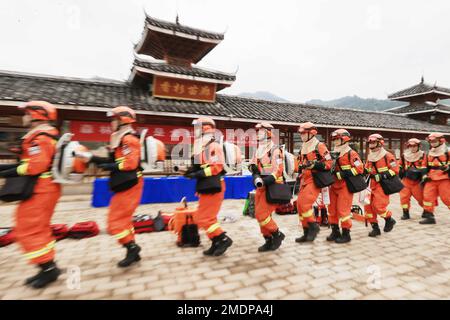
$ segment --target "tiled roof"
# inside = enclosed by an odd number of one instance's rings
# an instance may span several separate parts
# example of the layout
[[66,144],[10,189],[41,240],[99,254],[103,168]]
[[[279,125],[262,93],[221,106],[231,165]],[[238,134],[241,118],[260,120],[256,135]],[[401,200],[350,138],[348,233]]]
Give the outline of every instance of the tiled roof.
[[0,100],[25,101],[33,99],[42,99],[56,104],[101,107],[113,107],[121,104],[133,106],[137,110],[179,114],[209,115],[215,117],[228,117],[253,120],[262,120],[295,123],[311,121],[319,126],[352,127],[367,127],[393,130],[430,131],[439,131],[450,134],[450,126],[436,125],[421,121],[411,119],[405,116],[379,112],[371,112],[348,109],[340,109],[304,104],[282,103],[224,95],[217,95],[216,103],[209,103],[169,100],[160,99],[151,97],[146,89],[134,86],[126,82],[120,83],[109,83],[101,81],[91,81],[39,76],[34,76],[0,72]]
[[401,98],[410,96],[423,94],[426,93],[435,92],[437,91],[445,94],[446,95],[450,96],[450,89],[434,85],[430,85],[426,83],[422,80],[421,83],[418,84],[403,90],[396,92],[388,96],[389,99],[396,100],[401,99]]
[[200,37],[216,40],[224,40],[224,35],[220,33],[211,32],[198,29],[182,25],[181,24],[173,23],[157,19],[147,16],[146,18],[146,22],[151,25],[157,27],[169,30],[183,33],[195,36]]
[[182,75],[186,75],[196,77],[219,80],[224,81],[236,81],[236,76],[229,74],[216,71],[212,71],[194,66],[190,68],[174,65],[170,65],[166,63],[158,62],[143,61],[135,58],[134,65],[155,71],[171,73]]
[[430,102],[425,102],[425,103],[418,105],[409,105],[393,108],[385,111],[397,114],[423,113],[430,112],[443,112],[450,113],[450,106],[438,103]]

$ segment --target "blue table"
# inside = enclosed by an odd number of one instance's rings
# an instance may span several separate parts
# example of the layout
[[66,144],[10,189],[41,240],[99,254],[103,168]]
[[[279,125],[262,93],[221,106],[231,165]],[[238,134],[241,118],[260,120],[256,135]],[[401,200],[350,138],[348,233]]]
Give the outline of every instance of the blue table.
[[[197,201],[198,199],[195,195],[195,180],[191,180],[183,177],[144,177],[144,187],[141,200],[141,204],[161,203],[168,203],[179,202],[184,196],[189,201]],[[225,199],[245,199],[248,193],[254,189],[251,176],[226,176],[225,179],[226,186]],[[103,207],[108,206],[112,195],[108,185],[109,178],[99,178],[94,181],[92,204],[93,207]]]

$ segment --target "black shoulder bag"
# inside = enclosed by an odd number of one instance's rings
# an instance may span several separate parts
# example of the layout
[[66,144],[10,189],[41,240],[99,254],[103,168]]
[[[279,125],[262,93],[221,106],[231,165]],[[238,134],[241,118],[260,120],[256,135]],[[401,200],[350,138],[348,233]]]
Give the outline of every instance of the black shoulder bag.
[[[34,193],[34,189],[36,185],[40,175],[31,176],[29,175],[23,175],[25,176],[11,177],[6,179],[5,183],[0,191],[0,200],[7,202],[22,201],[30,199]],[[58,140],[58,137],[45,132],[40,132],[33,137],[33,141],[37,137],[41,135],[45,135],[50,137],[53,139]],[[52,164],[51,162],[50,167],[51,169]]]
[[[367,184],[365,178],[360,174],[357,175],[353,176],[354,175],[350,176],[344,178],[348,189],[350,193],[357,193],[362,191],[366,189],[367,188]],[[350,164],[351,162],[351,152],[348,152],[348,158]]]
[[[277,204],[289,204],[292,198],[292,194],[291,187],[287,184],[285,182],[284,175],[283,178],[283,183],[274,183],[267,186],[266,187],[266,199],[268,203]],[[269,157],[271,160],[271,155],[272,151],[271,149],[269,152]],[[282,150],[280,148],[280,154],[282,154]]]
[[[115,193],[125,191],[135,186],[138,182],[138,178],[137,173],[140,168],[138,165],[138,169],[127,171],[117,170],[110,172],[110,178],[109,185],[111,190]],[[121,143],[118,147],[122,146],[122,141]],[[132,133],[128,133],[127,135]]]
[[[406,170],[405,171],[405,177],[413,181],[421,181],[423,174],[422,170],[417,169],[417,168],[413,162],[411,166]],[[406,162],[404,157],[402,156],[404,166],[406,166]]]
[[[222,177],[222,174],[217,174],[219,175],[214,175],[207,177],[197,179],[196,188],[196,192],[200,194],[213,194],[218,193],[222,191],[222,185],[221,181]],[[212,140],[205,145],[206,154],[209,154],[208,150],[209,146],[213,141],[214,140]]]
[[[393,176],[388,171],[381,173],[379,173],[377,166],[376,168],[376,163],[372,162],[377,172],[380,176],[380,184],[385,194],[388,195],[394,194],[400,192],[404,187],[404,186],[397,174]],[[387,159],[387,156],[384,157],[386,165],[388,168],[389,166]]]
[[[334,177],[330,170],[319,171],[313,170],[312,173],[313,179],[315,184],[317,188],[324,188],[329,186],[333,184],[335,181]],[[316,157],[318,161],[324,160],[320,154],[319,149],[319,144],[317,144],[315,151]]]

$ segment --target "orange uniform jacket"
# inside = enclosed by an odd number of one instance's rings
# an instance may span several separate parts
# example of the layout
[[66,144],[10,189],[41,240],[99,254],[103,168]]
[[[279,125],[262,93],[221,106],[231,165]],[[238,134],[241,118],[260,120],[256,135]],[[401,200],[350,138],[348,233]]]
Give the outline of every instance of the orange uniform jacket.
[[[313,151],[305,155],[300,155],[299,163],[302,165],[306,164],[309,161],[318,161],[323,163],[326,170],[331,170],[332,165],[333,161],[329,151],[325,144],[320,142],[316,148],[317,152]],[[304,169],[301,174],[302,181],[302,185],[306,184],[313,183],[312,173],[316,171],[315,169]],[[319,154],[320,160],[318,157]]]
[[438,169],[432,169],[434,168],[438,168],[443,166],[450,165],[450,150],[447,150],[447,154],[442,155],[438,157],[434,157],[427,154],[425,158],[423,160],[422,167],[429,169],[426,171],[428,171],[427,175],[431,180],[436,181],[441,180],[445,180],[449,179],[448,173]]
[[[400,192],[400,198],[402,209],[409,209],[411,201],[411,196],[413,196],[421,207],[423,204],[423,189],[420,183],[422,181],[415,181],[405,177],[401,180],[405,187]],[[427,168],[423,166],[423,164],[426,158],[426,154],[425,153],[422,158],[414,162],[409,162],[403,157],[398,161],[401,170],[402,170],[406,173],[407,170],[411,168],[415,168],[419,170],[423,170]]]

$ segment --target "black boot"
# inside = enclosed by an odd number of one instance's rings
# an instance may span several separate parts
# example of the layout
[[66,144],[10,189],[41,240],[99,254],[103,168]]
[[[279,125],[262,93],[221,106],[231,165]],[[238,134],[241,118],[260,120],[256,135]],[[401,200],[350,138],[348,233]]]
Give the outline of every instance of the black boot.
[[300,237],[295,239],[295,242],[300,243],[306,242],[307,237],[308,233],[308,228],[303,228],[303,232],[304,232],[303,236]]
[[375,237],[381,235],[381,233],[378,223],[371,223],[372,229],[372,231],[368,233],[369,237]]
[[337,243],[346,243],[351,241],[350,233],[350,229],[344,229],[343,227],[342,231],[342,235],[334,241]]
[[329,225],[327,209],[326,208],[322,208],[321,211],[321,226],[327,226]]
[[281,232],[278,229],[276,232],[272,233],[272,241],[271,250],[275,251],[276,250],[281,246],[282,242],[285,238],[285,235]]
[[436,221],[433,213],[424,210],[423,214],[422,215],[423,220],[422,220],[418,223],[423,224],[436,224]]
[[325,239],[328,241],[334,241],[341,236],[340,229],[338,224],[331,224],[331,227],[332,231],[330,235]]
[[258,252],[263,252],[270,251],[272,246],[272,237],[270,236],[265,236],[265,243],[261,246],[258,248]]
[[316,237],[320,231],[320,227],[319,226],[316,222],[311,222],[313,223],[309,223],[308,234],[306,239],[309,243],[310,242],[314,241]]
[[396,221],[391,217],[385,219],[385,225],[383,230],[384,232],[388,232],[392,231],[393,228],[396,223]]
[[401,220],[406,220],[410,219],[410,216],[409,209],[403,209],[403,217],[402,215]]
[[130,242],[124,245],[124,246],[127,250],[126,257],[118,263],[118,267],[123,268],[128,267],[134,263],[140,261],[141,259],[139,253],[141,250],[140,246],[137,245],[134,241],[130,241]]
[[223,254],[232,244],[233,242],[231,238],[229,238],[224,232],[218,236],[214,238],[213,237],[213,242],[215,242],[215,249],[213,253],[213,256],[219,256]]
[[52,260],[49,262],[45,263],[38,266],[42,269],[41,270],[37,275],[26,280],[26,284],[27,284],[36,289],[44,288],[44,287],[53,282],[56,281],[61,273],[61,271]]

